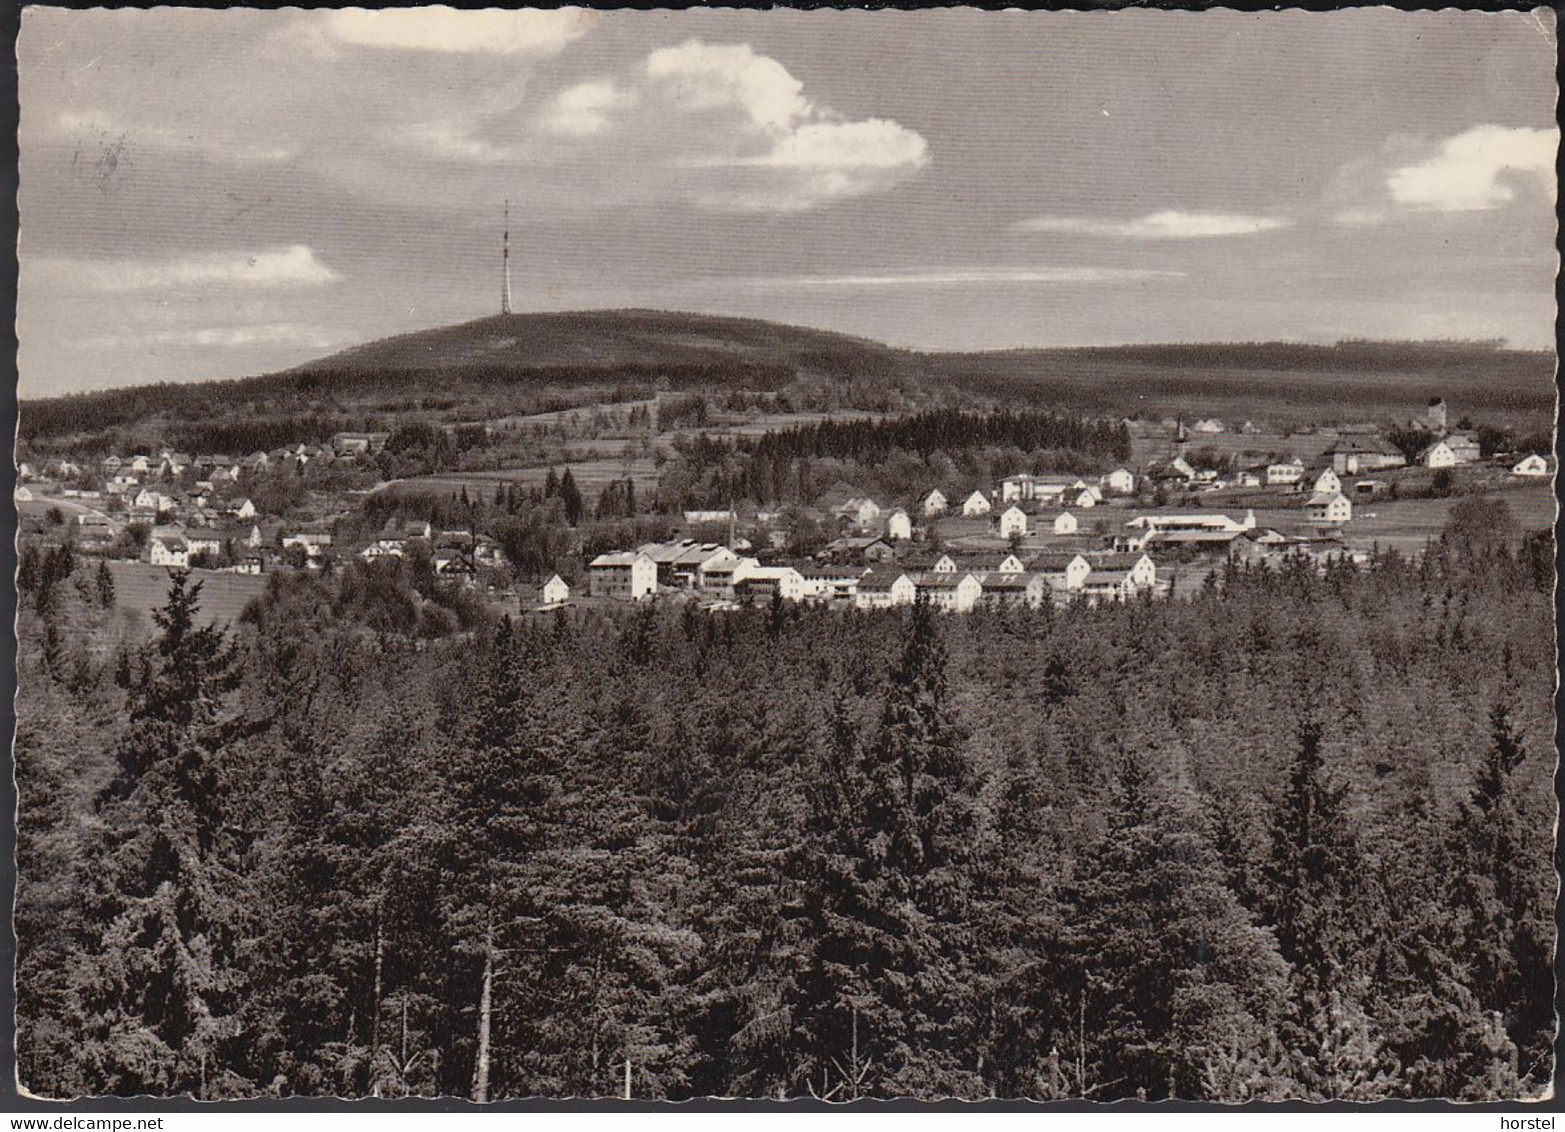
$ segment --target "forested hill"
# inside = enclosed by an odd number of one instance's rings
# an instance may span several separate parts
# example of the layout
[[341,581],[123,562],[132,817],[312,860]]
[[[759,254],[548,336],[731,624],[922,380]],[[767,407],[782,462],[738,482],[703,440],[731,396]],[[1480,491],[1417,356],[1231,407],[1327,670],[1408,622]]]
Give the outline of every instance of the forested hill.
[[501,315],[382,339],[301,366],[297,372],[349,374],[412,370],[458,372],[640,367],[648,364],[669,367],[733,366],[777,372],[833,375],[906,370],[917,356],[864,339],[828,331],[752,319],[641,309]]
[[1478,420],[1543,429],[1554,416],[1554,358],[1548,353],[1504,350],[1491,343],[1344,343],[1336,346],[1272,343],[1150,345],[924,354],[829,331],[759,320],[652,310],[610,310],[495,316],[373,341],[290,370],[223,382],[172,383],[23,402],[20,425],[23,439],[92,435],[148,424],[244,418],[337,420],[427,409],[431,398],[487,406],[498,415],[546,410],[562,392],[610,390],[645,397],[652,389],[810,390],[811,403],[885,410],[943,401],[1082,410],[1109,415],[1202,415],[1276,417],[1312,423],[1365,418],[1404,418],[1437,395]]

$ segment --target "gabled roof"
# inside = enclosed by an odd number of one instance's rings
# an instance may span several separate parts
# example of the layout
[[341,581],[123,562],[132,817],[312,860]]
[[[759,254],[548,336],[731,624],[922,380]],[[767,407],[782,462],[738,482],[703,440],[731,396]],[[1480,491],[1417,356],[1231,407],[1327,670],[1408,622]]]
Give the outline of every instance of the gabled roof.
[[861,577],[859,587],[860,591],[889,591],[900,579],[912,577],[905,571],[899,570],[872,570]]
[[918,588],[937,589],[952,589],[956,588],[969,577],[976,579],[980,576],[970,571],[959,570],[954,572],[933,572],[920,574],[914,580]]
[[1311,496],[1307,503],[1307,506],[1327,506],[1340,499],[1347,498],[1339,492],[1321,492]]
[[621,551],[601,554],[589,563],[589,568],[624,567],[633,565],[637,560],[648,556],[640,552],[632,551]]

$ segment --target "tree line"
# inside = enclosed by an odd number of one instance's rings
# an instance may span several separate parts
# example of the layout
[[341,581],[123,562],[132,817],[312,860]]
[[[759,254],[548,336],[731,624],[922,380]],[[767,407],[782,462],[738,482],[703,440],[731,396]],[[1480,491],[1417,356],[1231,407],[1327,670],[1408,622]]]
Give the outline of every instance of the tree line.
[[1379,555],[1366,567],[1228,567],[1179,600],[940,618],[926,609],[841,614],[773,604],[719,616],[660,606],[481,623],[464,637],[410,649],[362,632],[313,580],[274,586],[234,628],[205,623],[199,586],[177,575],[150,628],[117,621],[74,562],[45,565],[58,644],[47,650],[38,601],[19,612],[18,1049],[21,1083],[42,1095],[612,1096],[652,1098],[703,1096],[1249,1100],[1536,1097],[1552,1076],[1552,648],[1546,559],[1470,524],[1415,561]]

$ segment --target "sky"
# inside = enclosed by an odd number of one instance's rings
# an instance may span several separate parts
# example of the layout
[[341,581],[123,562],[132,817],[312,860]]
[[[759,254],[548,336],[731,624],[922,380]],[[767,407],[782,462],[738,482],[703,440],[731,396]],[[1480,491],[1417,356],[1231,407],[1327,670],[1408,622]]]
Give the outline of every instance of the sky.
[[374,338],[498,313],[503,208],[509,199],[515,310],[647,307],[766,317],[932,350],[1183,341],[1496,338],[1538,350],[1554,345],[1556,28],[1552,13],[1346,12],[610,11],[26,9],[20,37],[19,394],[25,398],[150,382],[230,377],[278,370]]

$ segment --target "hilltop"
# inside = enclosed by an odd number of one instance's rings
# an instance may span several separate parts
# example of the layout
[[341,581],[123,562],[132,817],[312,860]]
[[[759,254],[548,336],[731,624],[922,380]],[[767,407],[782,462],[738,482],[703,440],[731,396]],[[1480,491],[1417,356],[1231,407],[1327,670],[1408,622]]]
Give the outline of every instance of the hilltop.
[[562,369],[580,371],[659,367],[678,370],[716,366],[823,376],[903,369],[916,355],[841,333],[754,319],[641,309],[499,315],[381,339],[302,365],[294,371],[321,374],[381,373],[407,371],[462,373],[508,371],[517,376],[533,376]]
[[316,421],[314,432],[422,415],[422,419],[477,420],[651,394],[654,389],[807,390],[810,404],[882,409],[934,402],[1059,407],[1115,415],[1269,416],[1303,422],[1404,417],[1438,395],[1473,417],[1546,429],[1554,412],[1553,355],[1501,349],[1490,343],[1225,343],[1036,349],[962,353],[919,353],[836,332],[746,318],[639,309],[498,315],[377,340],[280,372],[230,381],[166,384],[23,402],[20,425],[23,438],[88,437],[108,430],[230,420]]

